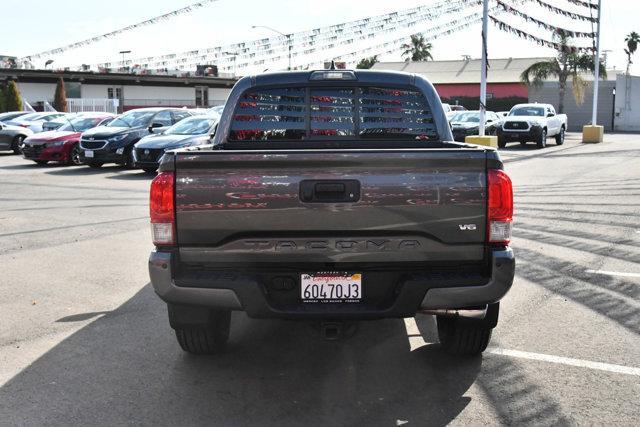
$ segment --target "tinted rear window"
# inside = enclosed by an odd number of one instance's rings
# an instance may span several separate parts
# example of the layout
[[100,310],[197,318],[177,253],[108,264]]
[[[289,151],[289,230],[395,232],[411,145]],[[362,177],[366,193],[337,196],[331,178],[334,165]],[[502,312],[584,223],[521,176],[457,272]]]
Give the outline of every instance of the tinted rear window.
[[287,88],[251,89],[242,96],[236,108],[231,125],[229,141],[287,141],[341,139],[351,140],[364,139],[438,140],[437,134],[432,115],[425,97],[420,91],[404,89],[373,87],[293,87]]

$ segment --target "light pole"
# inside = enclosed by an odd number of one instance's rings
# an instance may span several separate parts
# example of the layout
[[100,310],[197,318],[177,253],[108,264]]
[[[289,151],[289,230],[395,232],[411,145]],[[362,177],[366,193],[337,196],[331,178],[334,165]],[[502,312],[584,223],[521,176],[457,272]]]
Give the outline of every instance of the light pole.
[[285,37],[286,37],[287,41],[288,49],[288,70],[291,70],[292,48],[292,44],[291,41],[292,33],[286,34],[280,31],[270,27],[261,25],[255,25],[251,27],[252,29],[261,28],[267,29]]
[[600,71],[600,37],[601,25],[602,1],[598,0],[597,30],[596,35],[596,43],[594,55],[594,87],[591,125],[583,125],[583,132],[582,143],[598,143],[603,141],[604,133],[604,126],[600,125],[597,125],[597,108]]
[[591,124],[594,126],[597,124],[597,112],[598,92],[599,82],[600,60],[600,36],[601,14],[601,0],[598,0],[597,32],[596,35],[596,50],[594,58],[594,93],[593,97],[592,118]]
[[486,105],[487,68],[487,42],[488,20],[488,0],[483,0],[482,38],[482,49],[481,72],[480,102],[479,127],[479,136],[481,137],[485,136],[485,127]]
[[223,54],[230,55],[233,57],[233,75],[235,78],[236,74],[236,59],[239,54],[239,52],[235,51],[236,52],[224,51]]
[[124,68],[126,64],[125,63],[125,55],[130,53],[133,51],[129,50],[123,50],[119,52],[122,56],[122,67]]

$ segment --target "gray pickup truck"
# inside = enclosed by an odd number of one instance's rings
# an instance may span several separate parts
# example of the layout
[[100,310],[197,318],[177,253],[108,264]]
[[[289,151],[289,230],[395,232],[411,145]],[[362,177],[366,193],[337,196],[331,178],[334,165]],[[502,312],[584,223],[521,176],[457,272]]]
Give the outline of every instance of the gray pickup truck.
[[253,318],[282,318],[317,322],[324,338],[341,338],[347,325],[360,320],[410,317],[422,313],[436,316],[440,343],[450,353],[473,355],[483,352],[498,321],[499,301],[512,286],[515,262],[509,243],[513,210],[512,186],[495,149],[454,142],[439,98],[432,85],[420,76],[394,72],[326,70],[320,71],[274,73],[241,78],[231,92],[211,145],[167,152],[151,185],[150,210],[153,240],[156,247],[149,259],[150,278],[157,295],[168,304],[169,322],[183,350],[200,355],[219,351],[228,340],[232,310],[242,310]]

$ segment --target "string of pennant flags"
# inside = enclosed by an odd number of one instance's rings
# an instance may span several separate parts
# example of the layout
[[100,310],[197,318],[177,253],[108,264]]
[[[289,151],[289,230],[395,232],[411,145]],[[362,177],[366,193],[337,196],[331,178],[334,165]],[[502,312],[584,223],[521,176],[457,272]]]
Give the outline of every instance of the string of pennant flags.
[[[506,23],[490,15],[489,17],[493,24],[494,24],[501,30],[515,35],[523,39],[531,41],[541,46],[552,48],[558,50],[562,49],[564,47],[559,43],[535,36],[523,30],[513,27]],[[594,48],[590,47],[582,47],[570,46],[566,48],[572,52],[587,51],[591,52]],[[556,28],[559,32],[564,30]]]
[[595,17],[584,15],[578,13],[565,10],[548,3],[542,0],[523,0],[526,1],[536,3],[537,5],[550,11],[554,13],[574,20],[594,22],[594,24],[597,20]]
[[[368,41],[393,34],[400,30],[408,30],[437,20],[448,14],[459,13],[474,5],[474,0],[458,0],[456,1],[444,1],[428,7],[422,6],[388,14],[293,34],[288,37],[281,36],[180,53],[140,59],[127,60],[125,64],[139,64],[143,68],[154,69],[174,66],[181,69],[195,68],[194,64],[213,63],[218,65],[219,70],[241,69],[251,67],[267,66],[269,64],[286,60],[291,42],[291,55],[298,66],[307,64],[300,63],[299,58],[333,49]],[[111,63],[99,64],[99,67],[110,67]],[[401,41],[406,41],[406,34]]]
[[595,10],[599,9],[598,8],[598,5],[596,4],[581,0],[566,0],[569,2],[573,4],[589,8]]
[[[310,48],[321,45],[326,42],[336,41],[340,38],[346,38],[350,35],[357,37],[372,30],[382,31],[396,25],[414,25],[421,19],[432,19],[444,14],[458,11],[463,7],[469,7],[472,0],[458,0],[456,1],[443,1],[427,6],[420,6],[393,13],[385,14],[290,34],[289,37],[283,35],[213,47],[163,55],[140,58],[129,60],[124,63],[117,62],[116,65],[125,65],[133,63],[159,63],[186,57],[198,57],[203,60],[227,56],[224,52],[235,52],[240,56],[247,54],[255,54],[254,56],[271,53],[275,50],[287,50],[290,42],[294,51],[301,47]],[[111,66],[111,63],[99,64],[105,66]]]
[[[481,21],[483,16],[478,12],[449,22],[440,26],[418,33],[424,36],[426,41],[432,41],[441,37],[447,36],[466,28]],[[364,49],[351,52],[338,56],[332,59],[348,62],[360,59],[368,54],[375,53],[379,55],[392,54],[397,52],[400,45],[406,42],[406,38],[398,38],[391,41]],[[322,65],[321,61],[309,65]],[[387,49],[382,52],[381,49]]]
[[567,37],[576,38],[594,38],[596,33],[590,32],[581,32],[569,30],[551,25],[547,23],[532,17],[516,9],[500,0],[496,0],[497,5],[504,11],[512,14],[519,17],[528,22],[534,23],[539,27],[552,31],[556,33],[564,33]]
[[163,21],[167,20],[176,16],[189,13],[196,9],[202,8],[211,3],[219,0],[202,0],[182,8],[153,18],[112,31],[108,33],[93,37],[77,42],[58,48],[30,55],[19,60],[31,60],[63,53],[70,50],[88,46],[94,43],[102,41],[109,38],[112,38],[126,32],[134,30]]
[[[472,25],[481,19],[477,11],[468,16],[442,23],[448,15],[464,15],[466,10],[481,4],[481,0],[443,0],[427,6],[419,6],[395,12],[313,29],[305,31],[176,53],[98,64],[99,69],[124,66],[153,70],[164,69],[191,70],[202,64],[216,64],[220,71],[272,68],[286,62],[290,53],[295,68],[304,68],[312,63],[321,64],[319,57],[355,62],[364,54],[381,55],[397,53],[400,45],[405,42],[410,34],[420,34],[429,40],[448,35]],[[532,2],[545,9],[573,20],[595,22],[594,18],[557,7],[544,0],[511,0],[511,5],[502,0],[495,0],[495,5],[491,9],[491,21],[500,29],[543,46],[558,49],[560,44],[534,35],[510,25],[495,16],[504,13],[509,13],[556,34],[562,33],[573,38],[595,38],[595,33],[568,30],[548,24],[525,13],[514,7],[514,3]],[[31,60],[58,54],[104,40],[132,30],[190,12],[219,0],[202,0],[188,6],[111,32],[62,47],[32,55],[23,59]],[[572,4],[597,10],[597,5],[583,0],[566,0]],[[575,50],[586,51],[593,48],[576,47]],[[350,46],[354,47],[345,53]]]

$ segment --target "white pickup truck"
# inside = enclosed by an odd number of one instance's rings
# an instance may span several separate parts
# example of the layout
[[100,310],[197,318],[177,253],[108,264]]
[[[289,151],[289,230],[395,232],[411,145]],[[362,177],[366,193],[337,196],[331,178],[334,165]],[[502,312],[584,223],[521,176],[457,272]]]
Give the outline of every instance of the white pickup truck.
[[554,107],[550,104],[542,104],[534,103],[532,104],[518,104],[513,107],[497,129],[498,145],[500,148],[504,148],[508,142],[518,141],[523,145],[530,141],[536,142],[538,148],[546,148],[547,137],[555,137],[556,146],[563,144],[567,127],[567,116],[564,114],[556,114]]

